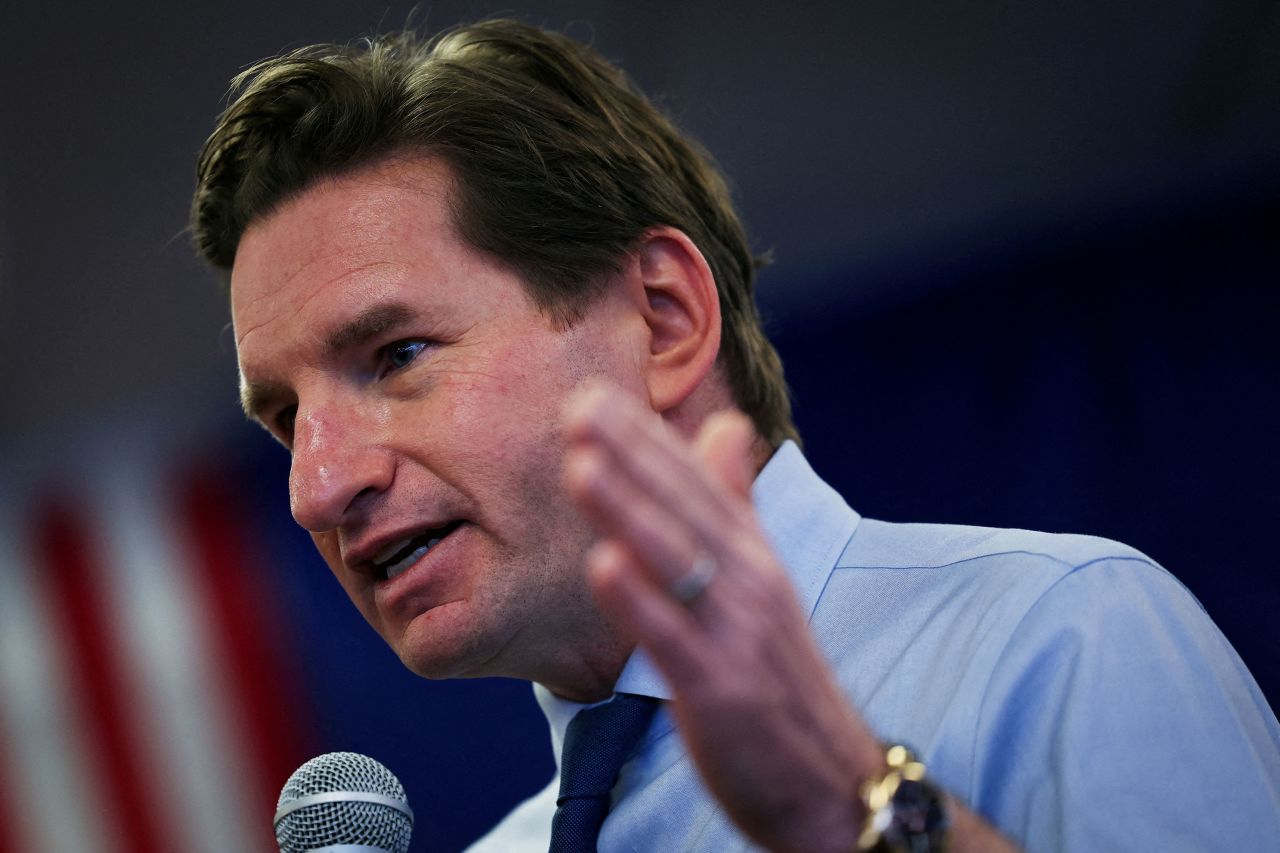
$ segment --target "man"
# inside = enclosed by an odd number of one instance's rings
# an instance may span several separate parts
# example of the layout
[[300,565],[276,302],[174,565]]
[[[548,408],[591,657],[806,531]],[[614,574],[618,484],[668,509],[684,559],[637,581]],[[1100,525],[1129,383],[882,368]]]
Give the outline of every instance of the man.
[[[551,724],[563,782],[521,808],[481,845],[504,850],[530,824],[556,849],[912,849],[1260,849],[1280,835],[1280,727],[1233,651],[1178,583],[1131,548],[1097,539],[863,520],[809,470],[796,445],[780,363],[761,330],[752,295],[754,262],[721,178],[706,158],[596,53],[563,37],[512,22],[486,21],[423,44],[407,36],[301,50],[250,68],[201,155],[193,216],[196,243],[207,260],[228,272],[245,410],[292,451],[291,508],[359,610],[412,671],[430,678],[506,675],[532,681]],[[590,791],[574,787],[579,773],[599,775]],[[887,741],[912,743],[923,763]]]

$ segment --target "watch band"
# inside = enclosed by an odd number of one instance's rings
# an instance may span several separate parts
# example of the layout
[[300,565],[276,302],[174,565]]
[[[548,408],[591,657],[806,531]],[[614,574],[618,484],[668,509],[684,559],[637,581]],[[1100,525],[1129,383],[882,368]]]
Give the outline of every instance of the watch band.
[[856,849],[862,853],[945,853],[948,844],[949,822],[943,795],[926,777],[926,768],[907,747],[899,744],[888,747],[885,755],[886,771],[878,778],[870,780],[863,786],[861,794],[866,813],[866,821]]

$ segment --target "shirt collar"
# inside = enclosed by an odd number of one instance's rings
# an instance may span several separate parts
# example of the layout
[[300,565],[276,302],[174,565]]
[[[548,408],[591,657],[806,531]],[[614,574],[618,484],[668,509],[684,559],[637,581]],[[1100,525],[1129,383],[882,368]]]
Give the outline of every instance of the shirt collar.
[[[794,442],[788,441],[779,447],[757,477],[752,488],[752,500],[766,536],[787,570],[804,611],[811,617],[832,569],[852,536],[860,518],[833,489],[818,477]],[[637,650],[628,661],[619,677],[615,690],[669,700],[673,694],[643,650]],[[567,724],[577,712],[587,706],[557,697],[544,687],[534,684],[535,695],[551,727],[554,751],[558,763]]]

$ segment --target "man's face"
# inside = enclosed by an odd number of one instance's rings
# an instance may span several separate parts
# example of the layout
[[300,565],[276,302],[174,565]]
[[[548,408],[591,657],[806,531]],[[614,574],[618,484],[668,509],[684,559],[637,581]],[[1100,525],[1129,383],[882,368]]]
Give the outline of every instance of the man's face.
[[449,221],[447,172],[439,163],[423,159],[385,163],[314,187],[248,228],[240,244],[231,279],[232,310],[242,379],[253,412],[291,451],[290,506],[359,610],[413,671],[431,677],[502,674],[550,682],[601,648],[603,632],[580,573],[591,533],[561,488],[562,439],[558,425],[563,401],[587,376],[603,374],[641,394],[637,351],[643,321],[612,291],[601,297],[571,330],[560,331],[534,306],[517,276],[462,244]]

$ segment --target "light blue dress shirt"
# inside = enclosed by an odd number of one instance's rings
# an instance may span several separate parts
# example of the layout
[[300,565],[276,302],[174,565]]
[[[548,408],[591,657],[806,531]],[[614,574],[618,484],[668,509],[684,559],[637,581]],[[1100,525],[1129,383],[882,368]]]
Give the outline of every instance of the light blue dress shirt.
[[[757,478],[752,494],[764,529],[790,573],[812,629],[843,690],[881,739],[910,744],[922,757],[935,781],[1029,851],[1280,850],[1280,724],[1238,656],[1185,587],[1142,554],[1116,542],[1090,537],[932,524],[892,524],[861,518],[810,469],[797,446],[784,444]],[[624,767],[599,841],[600,851],[753,850],[708,795],[665,709],[654,720],[639,755]],[[520,807],[473,850],[546,850],[558,778]],[[670,699],[670,690],[645,655],[637,651],[621,674],[616,690]],[[548,718],[557,761],[568,722],[581,706],[534,687]]]

